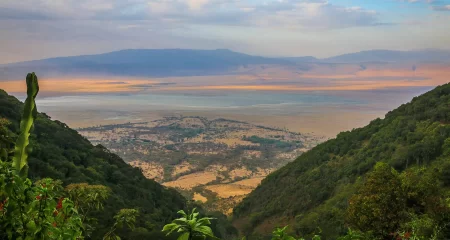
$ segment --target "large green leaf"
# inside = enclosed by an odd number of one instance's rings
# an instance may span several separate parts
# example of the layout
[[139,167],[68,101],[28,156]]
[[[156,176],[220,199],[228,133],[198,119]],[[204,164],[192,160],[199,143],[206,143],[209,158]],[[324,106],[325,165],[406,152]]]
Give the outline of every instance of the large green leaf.
[[187,215],[184,210],[180,210],[176,213],[180,214],[185,218],[187,218]]
[[177,240],[189,240],[189,234],[190,236],[189,232],[186,232],[184,233],[177,238]]
[[32,129],[34,121],[37,115],[37,110],[35,100],[36,96],[39,91],[38,81],[37,77],[34,72],[28,74],[26,78],[27,92],[27,98],[25,101],[24,106],[23,113],[20,125],[20,134],[17,139],[15,147],[13,160],[12,165],[16,172],[22,177],[26,177],[28,170],[28,154],[30,150],[29,145],[29,139],[30,133]]
[[220,239],[216,237],[215,237],[211,228],[207,226],[200,226],[194,229],[195,232],[198,232],[213,239]]
[[211,224],[210,220],[212,220],[216,218],[212,218],[204,217],[206,218],[202,218],[198,220],[196,226],[210,225]]
[[182,230],[182,226],[175,223],[173,223],[165,225],[162,231],[165,232],[169,232],[165,235],[169,235],[173,232],[176,231],[180,232],[178,231]]

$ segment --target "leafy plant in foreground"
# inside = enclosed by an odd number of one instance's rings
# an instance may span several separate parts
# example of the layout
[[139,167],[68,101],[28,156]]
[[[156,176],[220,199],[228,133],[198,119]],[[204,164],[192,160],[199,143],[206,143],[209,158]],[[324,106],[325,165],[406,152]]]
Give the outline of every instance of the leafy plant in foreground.
[[183,217],[173,220],[172,223],[165,225],[162,231],[167,233],[168,236],[174,232],[182,233],[178,238],[178,240],[202,240],[207,238],[218,239],[214,235],[211,228],[207,225],[211,224],[210,220],[215,219],[206,217],[198,219],[199,214],[194,207],[190,214],[186,214],[184,210],[177,211]]
[[29,139],[30,133],[32,129],[34,121],[37,115],[37,110],[36,106],[35,99],[39,91],[38,79],[34,72],[28,74],[26,78],[27,92],[27,97],[24,104],[24,108],[22,118],[20,124],[20,134],[16,142],[12,166],[17,173],[23,178],[27,176],[28,170],[28,155],[30,151],[29,146]]
[[10,239],[77,239],[82,237],[82,223],[81,218],[74,206],[73,202],[61,196],[62,190],[61,182],[50,179],[44,179],[34,184],[29,179],[19,177],[11,167],[10,162],[6,162],[0,161],[0,225],[3,227],[0,230],[0,237],[6,237]]

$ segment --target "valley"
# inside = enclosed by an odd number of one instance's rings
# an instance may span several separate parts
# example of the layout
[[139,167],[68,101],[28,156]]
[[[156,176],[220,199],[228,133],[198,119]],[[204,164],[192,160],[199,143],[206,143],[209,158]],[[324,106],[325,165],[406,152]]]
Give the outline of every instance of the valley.
[[450,44],[450,0],[393,0],[379,1],[345,0],[136,0],[52,1],[46,0],[0,1],[0,155],[0,240],[60,239],[114,240],[433,240],[450,239]]
[[268,127],[235,120],[219,118],[208,118],[197,116],[181,116],[162,117],[155,120],[105,125],[81,128],[77,130],[94,144],[101,144],[120,156],[131,165],[141,169],[145,177],[153,179],[167,187],[171,187],[178,190],[189,199],[202,202],[208,210],[218,210],[228,215],[232,213],[232,208],[254,189],[258,186],[262,179],[275,170],[283,166],[319,143],[325,141],[325,137],[295,132],[280,128]]

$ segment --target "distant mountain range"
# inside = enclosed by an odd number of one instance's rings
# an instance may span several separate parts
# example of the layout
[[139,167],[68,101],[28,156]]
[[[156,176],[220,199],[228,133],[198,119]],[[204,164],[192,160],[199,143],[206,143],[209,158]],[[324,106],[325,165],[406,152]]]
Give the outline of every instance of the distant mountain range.
[[323,59],[318,61],[330,63],[353,63],[376,62],[406,62],[410,63],[425,62],[450,62],[450,51],[432,49],[430,50],[408,51],[377,50],[363,51],[355,53],[351,53],[328,58]]
[[152,77],[211,75],[226,74],[240,67],[246,67],[250,65],[302,65],[304,70],[308,64],[328,63],[328,64],[347,63],[354,64],[370,62],[401,63],[443,62],[450,63],[450,51],[436,50],[405,51],[375,50],[346,54],[328,58],[320,59],[311,56],[282,58],[272,58],[256,56],[235,52],[226,49],[208,50],[173,49],[128,49],[103,54],[62,57],[6,64],[0,65],[0,80],[13,79],[18,79],[25,73],[31,71],[39,72],[41,76],[47,77],[56,76],[81,76],[106,75]]
[[297,57],[293,57],[284,58],[282,59],[297,63],[344,63],[352,63],[356,64],[365,63],[375,62],[386,63],[412,63],[441,62],[450,63],[450,51],[445,50],[427,49],[429,50],[407,51],[379,50],[371,50],[345,54],[327,58],[319,59],[311,56]]
[[67,75],[71,76],[76,75],[108,75],[131,76],[151,76],[155,77],[178,76],[222,74],[238,67],[254,64],[290,64],[289,61],[280,59],[260,57],[239,53],[224,49],[212,50],[167,49],[130,49],[101,54],[51,58],[10,64],[0,65],[0,79],[9,79],[23,76],[23,72],[35,71],[40,73],[43,77]]
[[305,63],[318,62],[321,60],[312,56],[304,56],[302,57],[287,57],[282,59],[296,63]]

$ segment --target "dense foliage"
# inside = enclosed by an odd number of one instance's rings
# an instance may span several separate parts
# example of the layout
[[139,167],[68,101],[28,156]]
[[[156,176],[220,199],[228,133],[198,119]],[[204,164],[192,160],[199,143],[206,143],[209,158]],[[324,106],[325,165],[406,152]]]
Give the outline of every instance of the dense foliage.
[[61,182],[50,179],[44,179],[34,184],[28,179],[23,179],[11,170],[9,162],[0,162],[0,227],[0,239],[76,239],[83,236],[82,229],[82,217],[76,210],[72,201],[63,197]]
[[[320,228],[325,239],[334,239],[345,234],[348,226],[364,231],[372,231],[376,236],[388,238],[388,234],[410,233],[419,226],[429,240],[436,231],[432,228],[439,228],[441,237],[449,237],[446,232],[448,217],[444,214],[435,214],[438,212],[445,213],[448,209],[446,202],[450,185],[450,83],[435,89],[388,113],[385,118],[372,121],[368,126],[339,134],[336,138],[323,143],[301,156],[293,162],[268,176],[259,187],[234,209],[234,220],[246,235],[269,235],[269,229],[279,223],[289,223],[296,235],[313,235]],[[388,164],[381,168],[390,171],[372,171],[378,161]],[[374,175],[380,175],[379,179],[369,177]],[[393,166],[392,172],[388,166]],[[423,227],[428,224],[433,227]]]

